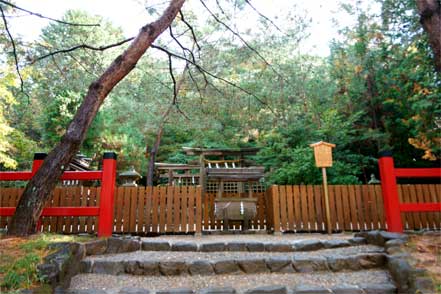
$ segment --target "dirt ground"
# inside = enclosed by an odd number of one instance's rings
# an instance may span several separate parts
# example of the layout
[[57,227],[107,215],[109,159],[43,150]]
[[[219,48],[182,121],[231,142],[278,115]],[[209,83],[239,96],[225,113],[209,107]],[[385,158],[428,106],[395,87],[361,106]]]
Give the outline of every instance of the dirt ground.
[[438,291],[441,291],[441,232],[432,233],[423,235],[415,235],[411,236],[408,245],[409,252],[417,261],[416,267],[423,268],[429,271],[430,274],[434,280]]

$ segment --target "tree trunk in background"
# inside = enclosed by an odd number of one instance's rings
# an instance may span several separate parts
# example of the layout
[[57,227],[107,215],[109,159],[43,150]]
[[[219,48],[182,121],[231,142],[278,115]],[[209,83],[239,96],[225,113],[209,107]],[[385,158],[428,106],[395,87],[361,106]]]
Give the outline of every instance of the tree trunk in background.
[[[155,141],[151,150],[150,153],[147,171],[147,177],[146,186],[153,186],[154,174],[156,157],[161,141],[163,133],[163,129],[165,124],[172,109],[175,104],[175,98],[172,103],[164,113],[162,116],[156,135]],[[188,69],[188,62],[184,68],[184,69],[180,78],[176,84],[176,91],[175,95],[177,96],[185,79],[185,75]]]
[[90,85],[88,91],[59,144],[48,154],[41,167],[35,175],[28,183],[21,197],[13,217],[8,227],[8,234],[21,236],[34,233],[44,205],[49,200],[51,193],[71,159],[79,149],[86,135],[88,129],[104,100],[116,85],[134,68],[141,57],[159,35],[168,28],[186,0],[172,0],[167,8],[159,19],[143,27],[130,45],[122,54],[118,56],[100,77]]
[[435,68],[437,72],[441,72],[441,7],[440,0],[416,0],[418,11],[420,15],[420,21],[423,27],[429,38],[429,42],[431,46],[434,55],[435,63]]

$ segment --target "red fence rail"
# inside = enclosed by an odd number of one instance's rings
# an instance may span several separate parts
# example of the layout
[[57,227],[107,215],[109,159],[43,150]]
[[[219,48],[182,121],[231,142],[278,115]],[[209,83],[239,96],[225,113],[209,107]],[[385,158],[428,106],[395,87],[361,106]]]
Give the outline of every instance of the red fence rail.
[[[116,175],[116,154],[112,152],[106,152],[103,156],[103,166],[102,171],[67,171],[63,173],[61,180],[101,180],[101,200],[99,206],[87,207],[74,207],[70,206],[62,207],[47,207],[43,209],[41,216],[96,216],[99,218],[98,229],[98,236],[111,236],[113,230],[114,194]],[[0,172],[0,181],[5,181],[30,180],[35,174],[42,164],[46,155],[45,153],[36,153],[34,156],[33,166],[31,171],[19,172]],[[0,216],[12,216],[15,212],[15,207],[0,207]]]
[[403,225],[401,219],[401,212],[441,212],[441,202],[423,203],[400,203],[398,195],[397,178],[441,178],[441,168],[395,168],[393,158],[391,152],[384,152],[380,155],[379,162],[379,166],[384,206],[386,216],[386,220],[388,227],[388,231],[395,232],[403,232]]

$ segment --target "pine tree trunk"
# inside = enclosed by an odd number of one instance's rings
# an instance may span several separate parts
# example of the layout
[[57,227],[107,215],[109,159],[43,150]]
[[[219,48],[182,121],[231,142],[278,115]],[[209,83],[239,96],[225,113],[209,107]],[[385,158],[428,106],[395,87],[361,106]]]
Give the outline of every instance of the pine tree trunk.
[[141,57],[154,41],[172,22],[186,0],[172,0],[163,14],[158,20],[143,27],[128,48],[122,54],[118,56],[100,77],[90,85],[88,91],[60,143],[48,154],[41,167],[35,175],[28,183],[21,197],[13,217],[8,226],[8,234],[21,236],[34,233],[43,208],[69,162],[79,149],[91,124],[104,100],[116,85],[134,68]]
[[420,15],[420,21],[423,27],[429,38],[429,42],[432,48],[433,54],[434,54],[435,68],[438,72],[441,72],[441,5],[439,0],[416,0],[418,11]]
[[[162,138],[164,126],[172,109],[175,104],[175,98],[172,103],[164,113],[162,116],[156,135],[155,141],[152,148],[150,152],[148,165],[147,172],[147,177],[146,186],[153,186],[154,174],[156,157],[157,155]],[[188,63],[187,63],[182,73],[180,78],[176,84],[176,91],[175,95],[177,96],[179,93],[182,85],[185,80],[185,75],[188,69]]]

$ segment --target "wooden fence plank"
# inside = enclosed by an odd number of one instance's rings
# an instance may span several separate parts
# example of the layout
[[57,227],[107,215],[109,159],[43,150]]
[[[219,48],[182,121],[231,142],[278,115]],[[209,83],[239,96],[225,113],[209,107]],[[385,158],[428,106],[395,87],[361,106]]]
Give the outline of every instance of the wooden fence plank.
[[331,185],[333,186],[328,186],[329,198],[330,214],[331,222],[331,226],[332,230],[337,230],[338,226],[337,225],[338,221],[336,205],[336,199],[335,186]]
[[[82,189],[80,205],[82,207],[86,207],[87,205],[88,192],[89,188],[88,187],[84,187],[84,189]],[[84,233],[86,232],[86,223],[87,217],[80,217],[79,222],[79,232]]]
[[[84,188],[82,186],[78,186],[75,188],[74,201],[74,205],[72,206],[79,207],[81,206],[81,200],[82,192]],[[73,234],[77,234],[78,233],[79,221],[79,217],[74,217],[73,219],[72,228],[72,232]]]
[[322,190],[321,186],[317,185],[313,185],[314,193],[314,201],[316,208],[316,218],[317,226],[316,231],[321,231],[325,230],[324,221],[324,216],[325,214],[323,210]]
[[172,232],[174,223],[173,222],[173,209],[174,191],[178,188],[169,186],[167,190],[166,201],[166,211],[167,209],[166,216],[166,232]]
[[[427,186],[429,186],[430,199],[430,202],[441,202],[441,185],[436,185],[432,184]],[[434,225],[434,229],[438,229],[438,231],[441,227],[441,211],[439,212],[434,212],[433,215]]]
[[167,186],[161,186],[163,187],[159,187],[160,191],[160,196],[159,215],[159,231],[160,233],[164,233],[165,232],[166,212],[166,202],[167,190]]
[[194,225],[196,213],[195,204],[196,192],[196,188],[193,186],[189,186],[188,189],[188,232],[195,232],[195,227]]
[[315,231],[316,229],[316,225],[317,221],[316,216],[317,215],[316,212],[314,201],[314,195],[313,186],[311,185],[307,185],[308,211],[308,227],[307,227],[309,232],[311,231]]
[[137,195],[138,199],[137,201],[138,205],[138,212],[137,227],[136,229],[138,233],[144,233],[145,231],[144,225],[145,223],[145,206],[146,200],[145,202],[146,191],[145,187],[139,187],[137,191]]
[[385,230],[386,228],[386,220],[384,212],[384,207],[382,193],[381,186],[379,185],[374,185],[375,196],[376,202],[376,210],[377,212],[379,225],[378,228],[379,229]]
[[153,188],[152,207],[152,232],[159,232],[158,226],[159,220],[158,214],[159,202],[159,187],[155,187]]
[[124,196],[123,197],[122,222],[123,227],[122,228],[122,233],[129,233],[130,229],[130,209],[131,205],[130,188],[128,187],[122,187]]
[[202,192],[200,187],[197,187],[196,190],[196,233],[201,235],[202,231]]
[[350,229],[353,230],[357,230],[358,228],[358,213],[356,205],[356,201],[355,196],[356,198],[355,186],[353,185],[350,185],[346,186],[348,193],[349,201],[349,205],[351,220],[351,224]]
[[[416,226],[413,228],[419,230],[423,228],[421,213],[417,212],[413,212],[412,214],[414,214],[414,225]],[[416,194],[416,192],[417,194],[415,185],[409,185],[410,197],[410,201],[413,203],[418,203],[418,199]]]
[[129,228],[129,232],[132,233],[136,232],[136,222],[138,217],[137,214],[138,214],[137,211],[138,204],[137,203],[137,192],[138,188],[136,187],[130,187],[129,192],[130,190],[130,209]]
[[279,191],[280,195],[279,198],[280,202],[279,204],[280,212],[280,216],[281,230],[284,231],[285,231],[289,229],[287,225],[288,223],[287,213],[286,196],[286,190],[287,186],[279,186]]
[[295,224],[295,230],[297,231],[301,230],[301,207],[300,186],[298,185],[294,185],[296,186],[292,186],[293,191],[294,203],[293,210],[294,208]]
[[152,232],[152,208],[153,192],[153,188],[154,187],[150,186],[146,188],[146,197],[145,195],[146,200],[145,217],[145,232],[148,233]]
[[272,208],[273,224],[274,232],[279,233],[277,232],[281,232],[280,222],[279,195],[278,186],[273,185],[272,187],[271,185],[271,198],[273,209]]
[[187,186],[182,186],[181,189],[182,193],[181,208],[181,232],[186,232],[187,230],[188,218],[187,220],[188,208],[188,191]]
[[377,207],[377,201],[376,197],[375,188],[373,185],[369,185],[371,186],[368,186],[369,196],[369,201],[372,218],[373,229],[379,229],[379,219]]
[[302,226],[301,229],[303,231],[307,230],[308,217],[307,198],[307,190],[305,185],[300,185],[300,193],[301,221]]
[[177,186],[174,190],[174,194],[173,195],[174,199],[173,218],[174,218],[173,231],[177,233],[178,232],[180,231],[180,226],[181,214],[182,212],[180,208],[181,206],[181,189],[178,187]]
[[286,199],[287,203],[288,221],[288,228],[290,231],[294,231],[295,229],[295,224],[294,207],[294,203],[293,186],[286,186]]
[[338,223],[338,229],[340,230],[344,230],[344,225],[345,223],[344,218],[344,214],[342,200],[342,188],[340,185],[336,185],[335,187],[335,191],[336,211],[336,215]]
[[256,227],[256,229],[263,230],[265,229],[266,221],[266,213],[268,210],[266,206],[265,196],[265,192],[259,192],[258,200],[259,210],[259,214],[258,212],[259,218],[258,223],[258,227]]

